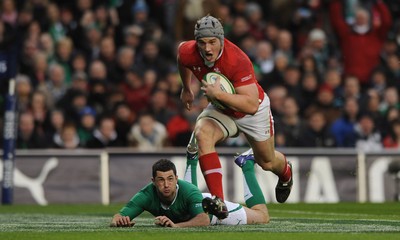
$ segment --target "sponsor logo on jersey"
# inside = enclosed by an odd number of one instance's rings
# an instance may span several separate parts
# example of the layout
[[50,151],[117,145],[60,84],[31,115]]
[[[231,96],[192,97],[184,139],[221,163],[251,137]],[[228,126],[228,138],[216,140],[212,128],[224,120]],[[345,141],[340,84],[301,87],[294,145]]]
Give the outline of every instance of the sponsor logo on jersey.
[[243,82],[250,80],[252,78],[252,74],[249,74],[249,75],[242,78],[241,79],[240,81]]

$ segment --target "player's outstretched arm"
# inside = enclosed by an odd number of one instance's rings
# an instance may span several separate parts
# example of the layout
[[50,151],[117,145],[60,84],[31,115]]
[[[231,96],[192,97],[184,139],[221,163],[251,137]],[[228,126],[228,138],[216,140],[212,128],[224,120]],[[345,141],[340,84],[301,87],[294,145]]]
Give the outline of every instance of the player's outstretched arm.
[[110,224],[110,227],[133,227],[135,224],[135,222],[130,220],[130,217],[128,216],[123,216],[118,213],[114,215],[112,220]]
[[193,227],[204,226],[208,226],[210,223],[210,219],[208,215],[209,214],[204,213],[200,213],[193,218],[188,221],[184,222],[183,222],[176,224],[179,227]]
[[175,223],[165,216],[159,216],[155,218],[155,224],[161,226],[166,227],[179,228],[190,227],[207,226],[210,224],[210,220],[207,214],[205,213],[200,213],[188,221],[185,222]]

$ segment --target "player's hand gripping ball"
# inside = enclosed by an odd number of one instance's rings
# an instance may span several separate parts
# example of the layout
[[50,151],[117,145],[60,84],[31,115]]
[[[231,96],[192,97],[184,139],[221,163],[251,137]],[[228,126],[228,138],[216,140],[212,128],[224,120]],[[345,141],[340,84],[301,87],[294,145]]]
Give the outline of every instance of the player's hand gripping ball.
[[[221,90],[227,93],[231,94],[235,94],[235,89],[231,82],[226,78],[223,74],[215,72],[209,72],[211,73],[207,73],[203,78],[203,80],[207,82],[209,84],[214,84],[216,81],[219,76],[219,78],[220,86]],[[217,108],[222,109],[226,109],[227,107],[221,102],[215,99],[209,99],[211,103],[212,104]]]

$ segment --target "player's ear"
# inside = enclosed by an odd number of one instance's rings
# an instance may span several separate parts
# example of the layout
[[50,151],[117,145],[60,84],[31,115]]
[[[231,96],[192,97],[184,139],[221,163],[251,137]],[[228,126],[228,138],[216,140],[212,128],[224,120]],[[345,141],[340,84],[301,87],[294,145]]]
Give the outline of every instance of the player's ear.
[[155,183],[155,181],[153,177],[152,176],[151,180],[154,185]]

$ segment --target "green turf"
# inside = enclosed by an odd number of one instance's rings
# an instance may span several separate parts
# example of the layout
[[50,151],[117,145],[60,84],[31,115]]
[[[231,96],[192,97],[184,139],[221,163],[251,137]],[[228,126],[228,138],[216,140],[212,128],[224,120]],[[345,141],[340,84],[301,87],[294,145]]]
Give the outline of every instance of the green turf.
[[284,237],[288,239],[322,239],[326,240],[335,239],[382,239],[386,240],[395,239],[400,239],[400,203],[372,204],[339,203],[341,204],[268,204],[272,222],[266,225],[226,226],[213,226],[196,228],[178,229],[163,228],[155,226],[150,215],[145,214],[136,220],[136,226],[132,228],[109,228],[108,225],[112,215],[120,209],[122,205],[101,206],[97,205],[66,205],[34,206],[26,205],[0,206],[0,239],[41,239],[83,239],[87,240],[118,239],[172,239],[177,240],[216,239],[221,240],[230,239],[276,239]]

